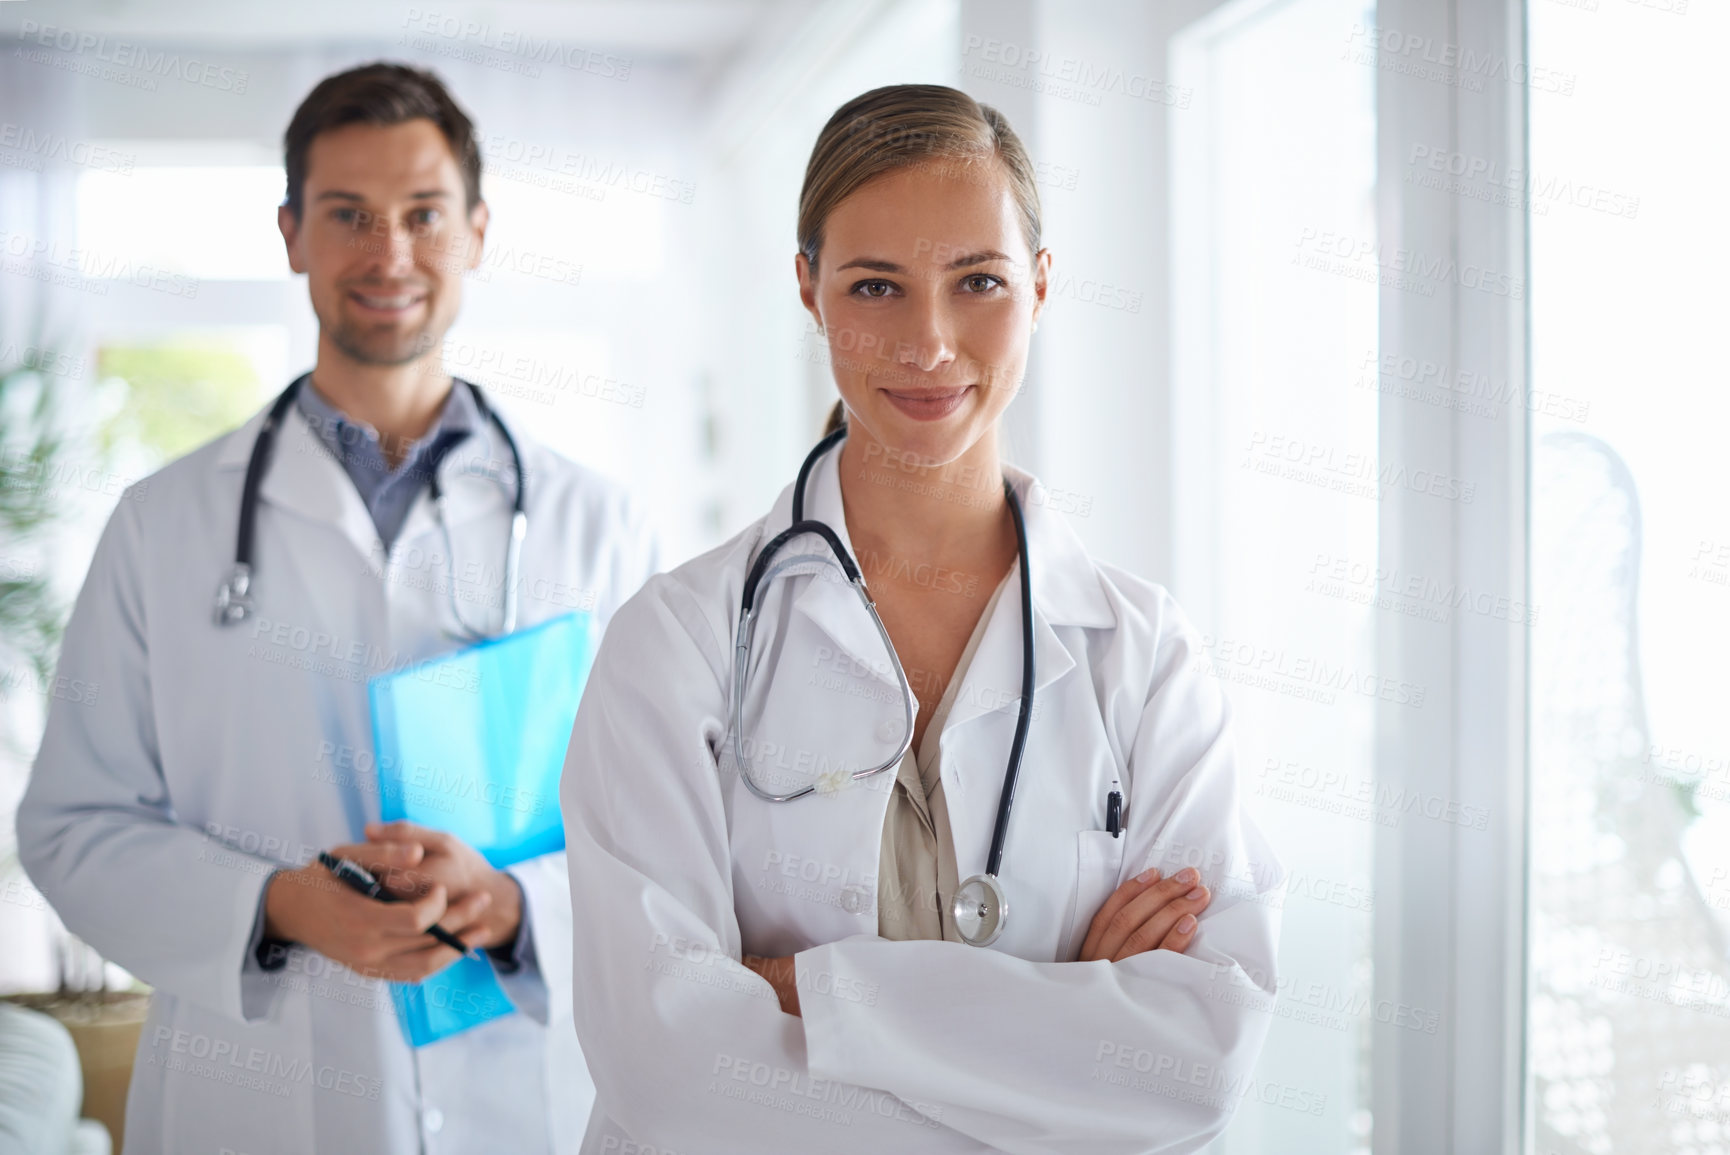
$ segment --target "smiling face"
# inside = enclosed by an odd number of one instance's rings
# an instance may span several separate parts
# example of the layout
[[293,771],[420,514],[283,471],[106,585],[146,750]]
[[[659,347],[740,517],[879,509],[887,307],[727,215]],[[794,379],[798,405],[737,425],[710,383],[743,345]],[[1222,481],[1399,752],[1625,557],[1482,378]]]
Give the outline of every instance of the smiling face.
[[460,307],[462,274],[478,265],[487,217],[484,203],[466,209],[462,173],[445,137],[433,121],[422,118],[391,125],[352,124],[318,134],[309,147],[301,221],[285,206],[278,214],[293,271],[306,274],[312,305],[321,327],[321,345],[359,365],[398,366],[437,352]]
[[797,260],[802,300],[827,336],[835,381],[853,424],[887,449],[933,467],[954,462],[989,434],[1021,385],[1032,327],[1044,302],[1050,258],[1046,250],[1031,254],[1007,176],[995,162],[905,167],[875,179],[839,202],[822,225],[822,248],[815,273],[802,254]]

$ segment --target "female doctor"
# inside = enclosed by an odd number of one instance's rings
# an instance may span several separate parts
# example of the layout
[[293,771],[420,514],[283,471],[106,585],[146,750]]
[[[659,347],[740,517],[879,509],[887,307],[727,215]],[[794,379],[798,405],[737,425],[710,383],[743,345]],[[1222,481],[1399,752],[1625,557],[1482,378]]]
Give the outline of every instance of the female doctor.
[[899,86],[871,91],[839,108],[819,135],[801,192],[796,263],[801,299],[830,345],[840,422],[766,516],[726,544],[649,583],[614,619],[578,710],[562,790],[577,937],[575,1019],[598,1089],[585,1152],[1193,1152],[1222,1129],[1248,1083],[1272,1010],[1279,866],[1241,806],[1226,703],[1204,666],[1197,636],[1164,589],[1091,559],[1033,478],[1001,462],[998,423],[1018,389],[1049,280],[1031,161],[1001,115],[944,86]]

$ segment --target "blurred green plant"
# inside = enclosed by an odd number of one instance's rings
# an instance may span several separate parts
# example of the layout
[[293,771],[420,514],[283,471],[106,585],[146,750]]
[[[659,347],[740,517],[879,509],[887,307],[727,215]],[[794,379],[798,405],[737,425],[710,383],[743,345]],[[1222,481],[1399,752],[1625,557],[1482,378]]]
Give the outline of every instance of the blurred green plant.
[[45,372],[63,359],[49,348],[25,347],[15,359],[0,366],[0,670],[14,671],[21,662],[34,672],[39,685],[51,675],[64,622],[64,609],[53,595],[47,572],[30,548],[43,540],[62,513],[52,487],[46,483],[69,448],[58,414],[59,396]]
[[[31,674],[39,687],[51,677],[68,608],[57,598],[45,560],[60,520],[71,513],[63,487],[52,483],[93,451],[104,460],[141,449],[159,465],[243,423],[255,408],[260,384],[251,362],[241,351],[218,341],[184,338],[150,345],[109,345],[98,352],[95,394],[86,386],[81,363],[45,342],[3,345],[7,360],[0,362],[0,698],[6,697]],[[110,416],[91,419],[87,404],[78,422],[69,421],[68,389],[89,402],[110,382],[121,391]]]
[[128,383],[127,404],[101,432],[103,450],[110,451],[125,441],[144,446],[165,463],[245,422],[256,409],[260,384],[251,361],[240,351],[228,345],[188,340],[144,346],[105,346],[97,356],[97,379],[103,381],[117,377]]
[[[246,421],[255,408],[260,383],[249,359],[231,346],[192,337],[150,345],[110,345],[98,351],[94,383],[86,378],[83,364],[47,346],[0,345],[11,357],[0,365],[0,700],[33,673],[38,689],[51,679],[69,607],[54,595],[47,558],[64,519],[77,513],[78,502],[67,502],[66,486],[54,484],[94,453],[99,459],[136,458],[142,448],[148,469],[177,457]],[[95,951],[68,936],[56,949],[60,993],[100,991],[107,986],[106,969]],[[9,815],[0,815],[0,883],[8,883],[21,872]],[[36,737],[7,733],[3,740],[21,747],[15,752],[27,758]]]

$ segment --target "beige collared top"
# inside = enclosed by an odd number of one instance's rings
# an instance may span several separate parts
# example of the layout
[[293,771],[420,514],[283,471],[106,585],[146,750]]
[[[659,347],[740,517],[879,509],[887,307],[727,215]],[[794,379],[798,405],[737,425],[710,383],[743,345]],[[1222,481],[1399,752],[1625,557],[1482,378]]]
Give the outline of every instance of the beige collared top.
[[929,721],[916,751],[910,750],[900,763],[883,830],[878,883],[879,936],[892,940],[919,939],[961,941],[950,913],[953,897],[959,885],[957,863],[940,771],[940,739],[951,707],[1004,588],[1017,571],[1012,567],[984,607],[942,696]]

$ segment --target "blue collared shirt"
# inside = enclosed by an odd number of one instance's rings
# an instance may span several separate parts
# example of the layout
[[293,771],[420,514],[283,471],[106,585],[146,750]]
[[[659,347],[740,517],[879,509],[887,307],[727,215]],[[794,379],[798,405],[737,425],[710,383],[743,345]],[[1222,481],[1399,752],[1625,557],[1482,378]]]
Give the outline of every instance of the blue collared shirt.
[[436,471],[445,454],[481,427],[481,411],[467,382],[455,380],[439,415],[426,434],[409,445],[395,470],[388,465],[378,432],[371,426],[346,416],[319,393],[308,374],[297,394],[296,403],[307,422],[344,468],[373,521],[382,544],[388,552],[404,524],[414,500]]

